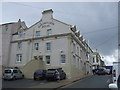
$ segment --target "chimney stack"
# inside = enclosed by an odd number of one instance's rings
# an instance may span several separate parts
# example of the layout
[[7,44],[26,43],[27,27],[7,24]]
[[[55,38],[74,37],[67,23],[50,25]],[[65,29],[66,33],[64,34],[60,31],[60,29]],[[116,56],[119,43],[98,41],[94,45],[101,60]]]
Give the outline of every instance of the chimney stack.
[[42,13],[42,20],[45,21],[43,20],[48,20],[53,18],[53,10],[51,9],[47,10],[44,10]]

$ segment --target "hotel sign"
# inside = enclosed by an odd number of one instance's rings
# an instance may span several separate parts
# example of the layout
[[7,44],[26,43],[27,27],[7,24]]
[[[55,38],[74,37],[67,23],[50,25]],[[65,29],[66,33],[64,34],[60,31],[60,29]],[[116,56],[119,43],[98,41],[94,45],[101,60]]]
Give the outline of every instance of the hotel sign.
[[52,22],[42,22],[44,23],[39,23],[41,24],[37,27],[40,28],[44,28],[52,26],[50,25],[54,25],[54,23]]

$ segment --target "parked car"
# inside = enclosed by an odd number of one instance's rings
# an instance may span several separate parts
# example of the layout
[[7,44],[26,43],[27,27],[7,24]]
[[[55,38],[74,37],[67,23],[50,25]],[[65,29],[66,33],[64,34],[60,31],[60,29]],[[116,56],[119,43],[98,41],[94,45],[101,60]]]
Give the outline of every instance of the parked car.
[[105,75],[106,73],[104,69],[98,69],[96,72],[97,75]]
[[112,75],[112,83],[109,84],[109,88],[112,89],[120,90],[120,62],[113,62],[113,66]]
[[61,69],[63,68],[56,68],[58,69],[48,69],[46,75],[46,79],[49,80],[56,80],[55,73],[56,70],[60,73],[60,80],[65,79],[66,79],[66,73]]
[[6,80],[13,80],[20,79],[24,78],[24,75],[19,69],[15,68],[7,68],[5,69],[4,70],[3,75],[3,79]]
[[120,62],[113,62],[113,69],[112,76],[113,82],[117,81],[118,77],[120,74]]
[[118,90],[120,90],[120,74],[117,81]]
[[41,69],[37,70],[34,72],[34,80],[44,80],[46,77],[46,70],[42,70]]
[[119,90],[116,88],[118,88],[116,83],[115,82],[110,84],[109,85],[110,90]]
[[109,84],[109,88],[112,90],[120,90],[120,74],[117,80],[117,81],[114,82]]

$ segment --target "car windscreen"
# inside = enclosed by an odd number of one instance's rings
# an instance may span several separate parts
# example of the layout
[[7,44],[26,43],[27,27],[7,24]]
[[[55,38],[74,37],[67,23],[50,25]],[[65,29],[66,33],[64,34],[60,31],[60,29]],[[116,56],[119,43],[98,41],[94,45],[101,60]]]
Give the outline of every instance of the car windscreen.
[[5,70],[5,73],[11,73],[11,70]]
[[57,69],[48,69],[48,71],[55,71]]
[[18,70],[13,70],[13,73],[18,73]]

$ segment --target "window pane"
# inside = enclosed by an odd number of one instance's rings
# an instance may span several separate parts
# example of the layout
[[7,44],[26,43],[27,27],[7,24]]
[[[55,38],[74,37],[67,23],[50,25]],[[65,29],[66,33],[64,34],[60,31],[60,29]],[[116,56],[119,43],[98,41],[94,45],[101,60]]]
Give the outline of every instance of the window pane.
[[18,49],[21,49],[22,47],[22,42],[18,42]]
[[36,31],[36,32],[35,36],[38,37],[40,36],[40,31]]
[[66,60],[65,55],[61,55],[61,63],[65,63]]
[[46,56],[46,64],[50,64],[50,56]]
[[16,56],[16,60],[17,62],[21,62],[22,60],[22,54],[17,54]]
[[79,47],[77,47],[77,54],[79,57]]
[[22,38],[23,34],[23,32],[19,32],[19,37]]
[[39,43],[35,43],[35,50],[38,50],[39,48]]
[[74,54],[76,51],[76,47],[74,43],[73,44],[73,50]]
[[52,34],[52,30],[50,29],[47,30],[47,35],[51,35]]
[[46,43],[47,49],[47,50],[51,50],[51,43]]

